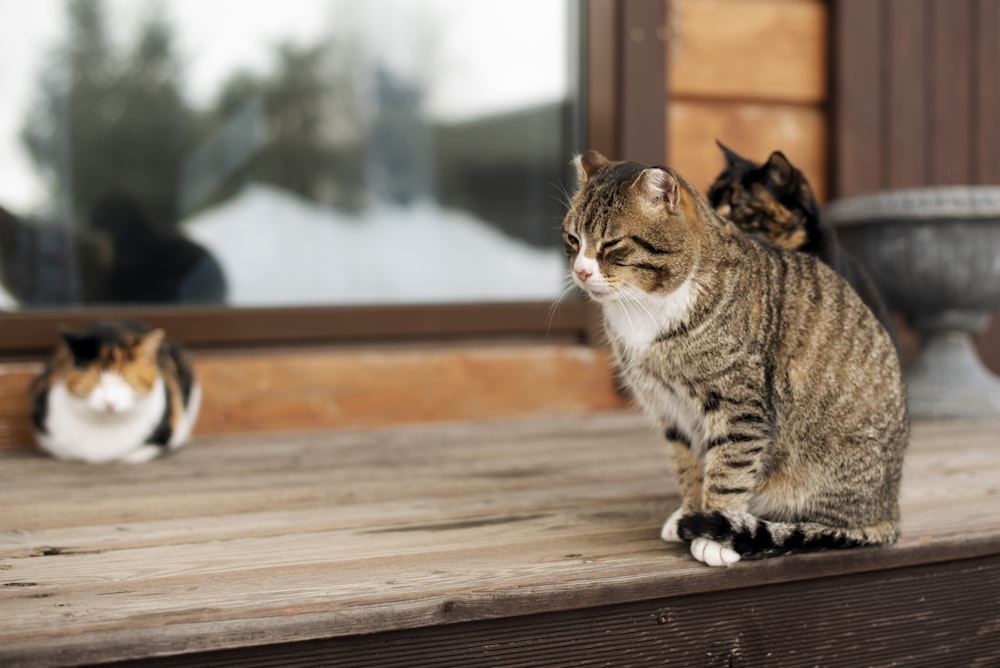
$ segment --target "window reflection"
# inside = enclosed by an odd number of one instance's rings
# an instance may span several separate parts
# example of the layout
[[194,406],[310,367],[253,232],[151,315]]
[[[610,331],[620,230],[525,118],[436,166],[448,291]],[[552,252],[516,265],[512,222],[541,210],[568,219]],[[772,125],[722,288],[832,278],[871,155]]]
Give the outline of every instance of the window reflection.
[[568,155],[577,148],[578,110],[573,79],[576,3],[565,0],[519,0],[503,3],[472,3],[461,0],[300,0],[212,3],[190,0],[138,3],[127,0],[38,0],[28,5],[0,0],[2,8],[26,16],[17,31],[0,40],[4,77],[13,101],[0,116],[0,193],[0,308],[113,304],[227,304],[236,306],[431,302],[550,299],[561,291],[564,272],[557,232],[569,184]]

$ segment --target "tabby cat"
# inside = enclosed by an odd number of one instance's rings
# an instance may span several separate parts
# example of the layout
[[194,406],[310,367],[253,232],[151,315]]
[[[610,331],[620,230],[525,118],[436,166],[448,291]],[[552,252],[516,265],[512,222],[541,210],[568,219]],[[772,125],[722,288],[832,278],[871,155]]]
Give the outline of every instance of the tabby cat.
[[834,231],[822,221],[819,204],[805,175],[779,151],[772,152],[764,164],[759,164],[743,157],[717,140],[727,164],[707,191],[708,201],[720,215],[730,220],[743,230],[784,248],[798,250],[815,255],[847,279],[890,334],[894,334],[888,312],[874,284],[860,263],[841,246]]
[[564,244],[574,282],[601,305],[615,365],[626,386],[669,441],[683,502],[662,528],[664,541],[686,540],[695,559],[715,567],[744,559],[831,548],[891,544],[897,539],[899,483],[909,427],[898,360],[890,338],[846,281],[813,256],[757,240],[717,214],[675,170],[630,162],[612,162],[593,150],[577,158],[581,184],[563,221]]
[[35,435],[39,447],[56,458],[96,463],[119,461],[135,463],[147,461],[179,447],[187,442],[198,413],[201,393],[190,362],[180,347],[165,338],[163,331],[132,322],[94,321],[79,331],[62,330],[59,347],[30,387]]

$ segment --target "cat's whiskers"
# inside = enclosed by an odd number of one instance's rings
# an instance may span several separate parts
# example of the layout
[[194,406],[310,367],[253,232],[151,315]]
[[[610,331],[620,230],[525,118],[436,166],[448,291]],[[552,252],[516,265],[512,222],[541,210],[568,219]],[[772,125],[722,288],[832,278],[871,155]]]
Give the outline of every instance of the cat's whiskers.
[[617,302],[621,312],[627,321],[629,329],[635,329],[636,325],[632,318],[633,315],[631,306],[634,299],[627,289],[628,284],[620,280],[611,279],[608,283],[608,289],[612,299]]
[[549,183],[549,185],[555,188],[558,192],[559,197],[549,195],[549,198],[562,204],[566,209],[570,209],[572,205],[572,196],[561,183]]
[[569,295],[575,289],[575,285],[572,280],[568,275],[564,280],[564,287],[551,304],[548,310],[546,321],[546,330],[547,334],[551,330],[551,326],[559,306]]
[[638,306],[643,313],[637,313],[637,317],[644,314],[653,322],[657,321],[656,316],[650,308],[646,301],[646,293],[639,288],[627,282],[621,282],[621,294],[626,299],[628,304]]

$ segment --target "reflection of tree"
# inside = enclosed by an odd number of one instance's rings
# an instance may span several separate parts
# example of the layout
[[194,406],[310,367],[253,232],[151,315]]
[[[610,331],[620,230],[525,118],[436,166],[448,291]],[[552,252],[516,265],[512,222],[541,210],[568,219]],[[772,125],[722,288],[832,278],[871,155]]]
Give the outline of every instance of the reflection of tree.
[[[327,135],[328,107],[357,112],[358,87],[350,67],[330,72],[330,55],[350,61],[348,50],[333,43],[302,47],[285,44],[276,46],[271,73],[237,73],[225,84],[213,108],[203,113],[191,108],[181,94],[182,70],[174,50],[174,30],[162,13],[155,12],[141,25],[135,45],[115,51],[108,38],[104,3],[100,0],[67,0],[68,31],[67,41],[54,51],[39,80],[39,97],[23,127],[23,138],[34,161],[56,193],[66,193],[71,203],[62,214],[84,227],[95,204],[110,191],[130,192],[155,224],[175,225],[183,213],[180,200],[183,167],[196,147],[209,139],[236,113],[253,99],[263,100],[267,138],[253,157],[221,182],[219,191],[199,204],[204,205],[228,195],[248,178],[278,185],[311,199],[356,207],[363,182],[361,135],[355,118],[348,133],[335,138]],[[347,114],[338,119],[343,131]]]
[[142,28],[139,39],[130,52],[116,55],[109,46],[102,1],[98,0],[68,0],[69,33],[67,43],[55,52],[45,71],[66,73],[64,78],[43,75],[36,107],[26,120],[22,136],[35,163],[56,192],[68,195],[72,206],[62,213],[78,221],[86,221],[87,213],[110,188],[131,192],[160,223],[175,223],[177,216],[176,187],[180,166],[193,141],[191,116],[182,99],[178,81],[179,69],[172,45],[172,29],[160,15],[153,15]]
[[276,64],[273,72],[265,74],[238,73],[224,86],[213,111],[209,115],[206,132],[211,133],[253,100],[259,99],[263,101],[268,136],[265,145],[229,182],[230,189],[247,180],[261,181],[281,186],[310,200],[326,201],[350,208],[358,206],[363,183],[360,165],[360,136],[354,135],[353,141],[334,143],[325,134],[327,122],[325,104],[329,98],[355,97],[356,93],[349,80],[330,76],[324,69],[328,46],[298,47],[285,43],[276,50]]

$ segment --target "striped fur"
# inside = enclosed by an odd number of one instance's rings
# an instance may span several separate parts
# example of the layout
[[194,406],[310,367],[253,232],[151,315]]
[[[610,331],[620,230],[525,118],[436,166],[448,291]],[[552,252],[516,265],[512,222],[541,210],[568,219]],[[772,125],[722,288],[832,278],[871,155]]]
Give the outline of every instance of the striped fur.
[[809,549],[892,544],[897,536],[899,482],[909,426],[898,360],[889,335],[846,281],[816,257],[756,240],[716,214],[679,173],[666,168],[647,168],[635,162],[611,162],[592,150],[579,158],[581,182],[562,226],[574,281],[601,306],[616,367],[626,387],[667,438],[682,493],[682,508],[664,525],[664,538],[691,541],[692,555],[712,565]]

